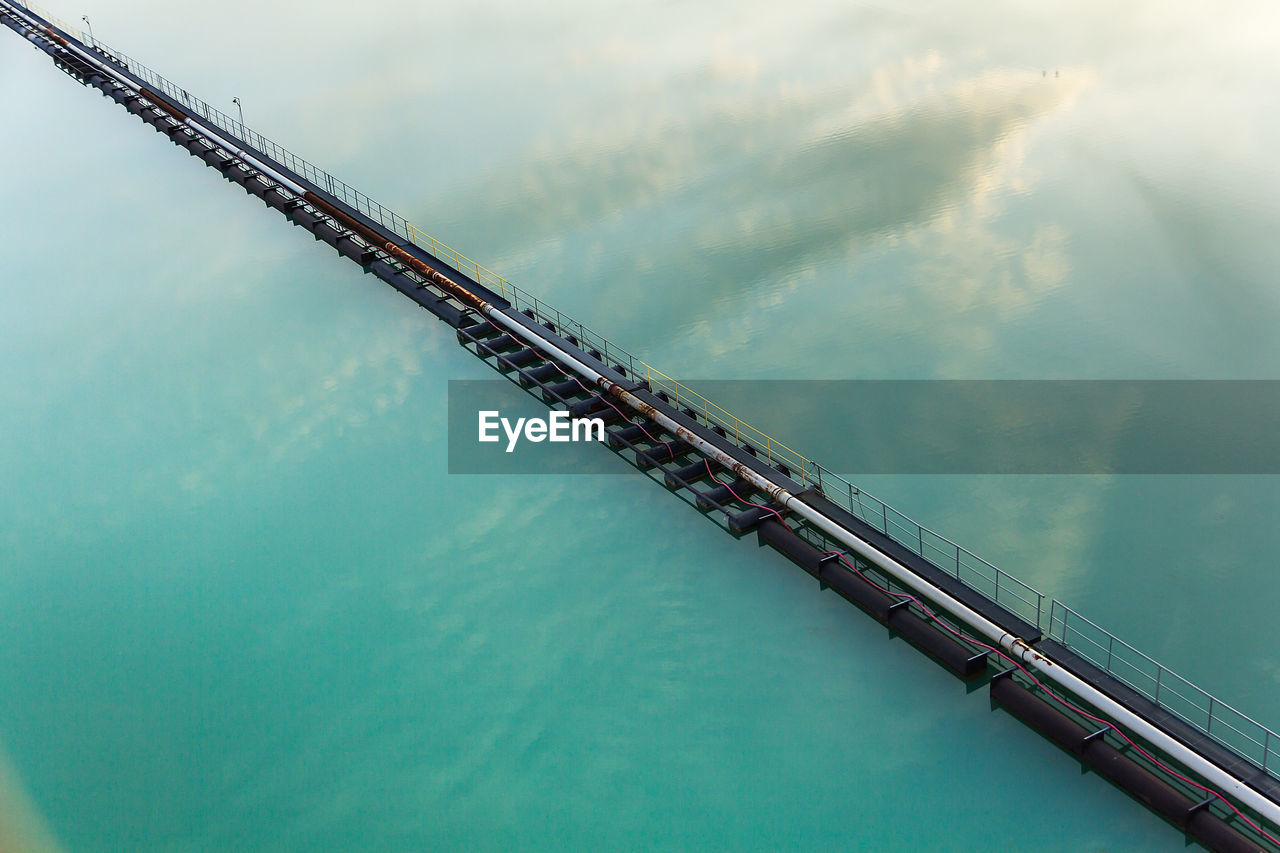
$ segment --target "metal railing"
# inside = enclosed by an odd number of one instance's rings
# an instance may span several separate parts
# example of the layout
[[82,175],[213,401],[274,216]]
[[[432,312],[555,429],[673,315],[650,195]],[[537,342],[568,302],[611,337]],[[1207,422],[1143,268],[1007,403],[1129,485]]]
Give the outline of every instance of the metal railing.
[[1280,735],[1218,699],[1058,601],[1054,600],[1051,605],[1047,634],[1116,679],[1257,766],[1273,777],[1280,778]]
[[1043,593],[944,536],[928,528],[842,477],[819,467],[825,495],[863,521],[958,580],[1038,629],[1043,630],[1042,622],[1046,609],[1046,599]]
[[1256,766],[1271,777],[1280,779],[1280,735],[1196,686],[1055,599],[1048,601],[1042,593],[949,539],[924,526],[840,476],[757,429],[583,325],[419,229],[384,206],[173,83],[141,63],[49,15],[34,4],[14,0],[89,45],[208,122],[229,133],[414,244],[503,296],[513,306],[552,326],[563,336],[573,336],[583,349],[599,352],[602,360],[625,370],[634,380],[643,377],[653,391],[665,391],[677,406],[701,415],[708,425],[718,426],[738,444],[748,444],[772,464],[784,464],[798,484],[814,488],[859,519],[999,605]]
[[644,362],[639,362],[645,380],[653,392],[665,392],[677,408],[687,409],[701,416],[708,425],[719,426],[736,444],[748,446],[772,465],[783,464],[798,482],[809,484],[820,469],[816,463],[747,423],[686,386]]

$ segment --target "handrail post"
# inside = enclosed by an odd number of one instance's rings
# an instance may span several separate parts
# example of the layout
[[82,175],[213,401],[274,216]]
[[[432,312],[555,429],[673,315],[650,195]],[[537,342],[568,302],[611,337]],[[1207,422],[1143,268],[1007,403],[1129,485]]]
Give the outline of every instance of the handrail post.
[[1111,667],[1115,637],[1108,632],[1109,639],[1107,664],[1105,669],[1109,674],[1111,671]]

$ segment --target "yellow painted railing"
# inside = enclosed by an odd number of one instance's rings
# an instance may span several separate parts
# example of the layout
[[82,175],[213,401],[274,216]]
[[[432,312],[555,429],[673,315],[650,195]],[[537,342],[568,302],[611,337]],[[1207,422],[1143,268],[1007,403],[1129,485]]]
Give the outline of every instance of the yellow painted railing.
[[662,390],[671,396],[677,408],[684,407],[701,414],[707,424],[718,424],[739,444],[746,442],[765,454],[770,464],[782,463],[789,467],[801,483],[810,483],[810,475],[816,475],[818,466],[806,457],[748,424],[691,389],[644,362],[637,362],[644,367],[646,381],[653,392]]
[[[662,390],[672,397],[677,407],[686,407],[701,415],[708,425],[717,424],[739,444],[746,442],[765,454],[770,464],[784,463],[803,484],[816,483],[819,467],[806,457],[740,419],[691,389],[644,362],[635,359],[633,366],[642,367],[648,387],[655,392]],[[437,240],[406,221],[409,239],[417,245],[437,257],[452,263],[454,268],[465,274],[474,275],[476,281],[500,293],[503,297],[515,303],[525,294],[502,277]]]
[[474,273],[476,281],[500,292],[504,299],[509,299],[510,284],[502,277],[464,256],[450,247],[438,241],[406,221],[410,239],[417,245],[441,259],[453,261],[454,268],[464,273]]
[[58,17],[53,15],[39,5],[22,0],[16,0],[17,5],[21,6],[34,13],[68,34],[74,34],[82,43],[89,43],[90,40],[85,38],[85,34],[78,26],[74,28]]

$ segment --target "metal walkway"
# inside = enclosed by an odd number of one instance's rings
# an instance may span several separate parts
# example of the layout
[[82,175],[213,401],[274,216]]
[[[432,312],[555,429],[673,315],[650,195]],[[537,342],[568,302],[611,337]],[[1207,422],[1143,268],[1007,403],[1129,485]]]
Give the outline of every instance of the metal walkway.
[[[606,420],[610,448],[737,536],[752,533],[794,562],[972,685],[989,684],[992,699],[1206,846],[1226,850],[1280,849],[1280,736],[1197,687],[1076,613],[910,518],[745,422],[413,226],[406,220],[128,57],[16,0],[0,0],[0,22],[30,41],[75,80],[100,91],[257,198],[455,328],[461,345],[555,409]],[[1071,697],[1070,707],[1051,700],[1054,694]]]

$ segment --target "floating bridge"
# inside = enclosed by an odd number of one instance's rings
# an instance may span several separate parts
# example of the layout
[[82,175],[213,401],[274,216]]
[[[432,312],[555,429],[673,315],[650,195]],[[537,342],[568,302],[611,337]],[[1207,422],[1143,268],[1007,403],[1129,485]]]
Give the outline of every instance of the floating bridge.
[[453,327],[462,346],[554,409],[605,420],[609,448],[738,537],[752,535],[882,624],[890,635],[911,643],[973,689],[987,689],[993,706],[1000,706],[1204,846],[1221,851],[1280,850],[1280,736],[1187,681],[1098,626],[763,433],[490,271],[430,237],[393,212],[105,44],[17,0],[0,0],[0,22],[33,44],[78,83],[94,88],[293,223]]

